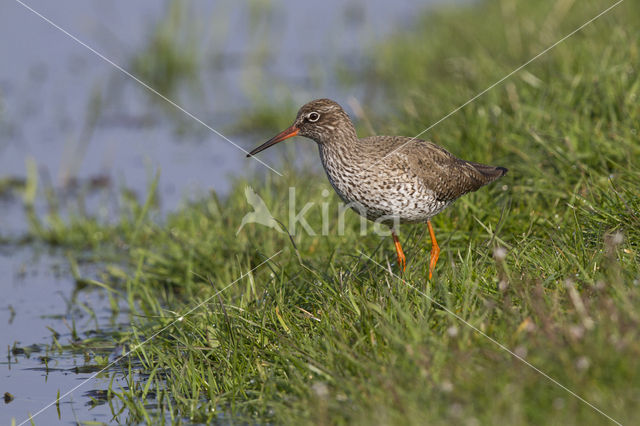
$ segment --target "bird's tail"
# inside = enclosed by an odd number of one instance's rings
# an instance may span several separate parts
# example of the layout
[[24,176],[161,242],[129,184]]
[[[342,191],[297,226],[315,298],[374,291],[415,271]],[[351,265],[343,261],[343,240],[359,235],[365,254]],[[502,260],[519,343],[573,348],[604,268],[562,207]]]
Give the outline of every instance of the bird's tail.
[[478,163],[468,162],[486,179],[485,183],[491,182],[503,176],[507,173],[507,169],[503,167],[486,165]]

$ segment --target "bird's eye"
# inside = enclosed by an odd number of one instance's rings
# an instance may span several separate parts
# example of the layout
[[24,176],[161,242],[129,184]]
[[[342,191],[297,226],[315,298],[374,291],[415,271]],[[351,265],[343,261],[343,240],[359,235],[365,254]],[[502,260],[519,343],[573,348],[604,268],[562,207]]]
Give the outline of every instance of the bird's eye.
[[319,120],[320,116],[317,112],[312,112],[307,115],[307,120],[310,122],[315,122]]

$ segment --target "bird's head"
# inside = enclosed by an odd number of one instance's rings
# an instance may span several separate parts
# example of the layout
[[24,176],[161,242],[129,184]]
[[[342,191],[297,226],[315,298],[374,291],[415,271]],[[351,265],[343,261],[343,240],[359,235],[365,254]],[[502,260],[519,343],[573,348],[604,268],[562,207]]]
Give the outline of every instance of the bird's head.
[[319,144],[328,144],[334,141],[348,140],[357,137],[352,123],[349,117],[339,104],[329,99],[316,99],[302,106],[299,110],[293,124],[288,128],[278,134],[271,139],[250,152],[247,157],[254,155],[277,143],[294,136],[303,136],[314,140]]

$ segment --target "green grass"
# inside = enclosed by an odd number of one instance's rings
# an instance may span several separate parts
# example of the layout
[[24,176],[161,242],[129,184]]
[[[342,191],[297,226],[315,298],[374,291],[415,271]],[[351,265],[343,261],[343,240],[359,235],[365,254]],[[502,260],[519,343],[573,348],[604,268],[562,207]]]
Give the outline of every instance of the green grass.
[[[36,229],[40,239],[90,253],[126,253],[128,265],[112,264],[104,284],[119,290],[139,315],[129,341],[133,347],[167,327],[135,352],[130,362],[141,364],[147,378],[126,390],[111,389],[129,411],[129,420],[148,421],[157,417],[172,420],[292,423],[425,424],[607,424],[606,418],[454,317],[449,311],[501,343],[621,423],[640,417],[640,158],[638,90],[640,37],[638,4],[628,1],[423,135],[464,158],[509,167],[509,174],[497,183],[465,197],[433,220],[443,253],[433,280],[426,281],[429,247],[425,226],[403,227],[401,236],[409,262],[404,282],[398,278],[392,241],[372,234],[360,236],[357,215],[347,214],[345,236],[337,235],[337,222],[332,221],[328,237],[300,232],[291,238],[258,225],[248,225],[236,236],[241,217],[249,211],[243,187],[250,182],[278,219],[288,222],[288,187],[296,186],[299,206],[327,201],[321,191],[331,188],[325,179],[289,167],[283,175],[237,182],[228,199],[211,197],[185,207],[159,223],[150,218],[154,190],[144,206],[131,202],[118,222],[108,226],[88,217],[76,217],[67,222],[55,218]],[[349,78],[365,78],[375,91],[369,99],[384,99],[385,109],[370,107],[366,113],[378,133],[414,135],[613,3],[601,1],[503,1],[447,10],[423,17],[413,29],[393,36],[373,50],[366,72]],[[319,232],[321,210],[314,207],[306,219]],[[330,195],[332,215],[337,211],[337,197]],[[172,323],[205,299],[205,305]],[[135,380],[125,361],[123,371]]]

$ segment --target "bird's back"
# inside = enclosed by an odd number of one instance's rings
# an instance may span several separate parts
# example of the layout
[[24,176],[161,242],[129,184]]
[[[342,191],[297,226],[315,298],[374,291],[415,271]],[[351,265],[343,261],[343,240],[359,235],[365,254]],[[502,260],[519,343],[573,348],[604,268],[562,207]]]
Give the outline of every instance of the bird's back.
[[363,155],[371,158],[377,157],[370,167],[374,168],[383,175],[385,170],[393,170],[398,169],[409,178],[416,177],[420,183],[433,192],[438,200],[451,202],[465,193],[474,191],[504,175],[508,170],[503,167],[497,167],[459,159],[445,149],[431,142],[407,137],[395,136],[374,136],[360,139],[360,147],[365,151]]

